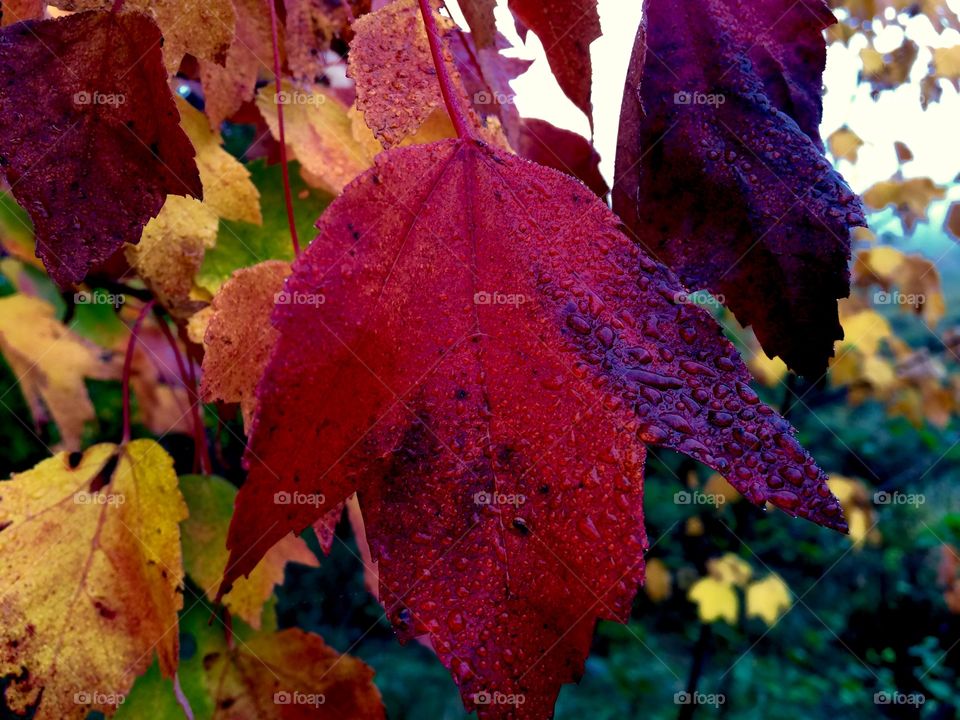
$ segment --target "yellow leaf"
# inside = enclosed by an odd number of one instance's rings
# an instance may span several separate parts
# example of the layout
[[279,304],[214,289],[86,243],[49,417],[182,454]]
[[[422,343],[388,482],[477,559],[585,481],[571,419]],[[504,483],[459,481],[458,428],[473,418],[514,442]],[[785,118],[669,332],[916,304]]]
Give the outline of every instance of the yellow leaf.
[[215,310],[209,305],[193,315],[188,319],[186,328],[187,336],[191,342],[198,345],[202,345],[204,336],[209,323]]
[[11,295],[0,299],[0,349],[17,378],[22,392],[36,421],[44,420],[47,411],[60,431],[61,445],[67,449],[79,449],[85,423],[96,417],[84,383],[85,378],[105,380],[118,378],[121,367],[120,358],[102,350],[74,333],[56,319],[54,307],[42,300],[22,295]]
[[203,203],[218,216],[226,220],[242,221],[258,225],[262,223],[259,191],[253,182],[249,170],[222,147],[222,140],[219,133],[212,131],[205,116],[181,98],[177,96],[177,103],[181,118],[181,127],[188,136],[196,152],[196,161],[203,187]]
[[858,551],[869,538],[874,541],[879,539],[879,535],[874,529],[876,517],[870,492],[862,481],[845,477],[840,475],[830,474],[828,484],[831,490],[840,502],[849,527],[849,539]]
[[37,720],[83,719],[92,709],[110,713],[157,653],[163,674],[171,677],[178,663],[177,611],[182,607],[182,570],[179,523],[186,515],[170,456],[153,440],[136,440],[123,447],[101,443],[78,457],[61,452],[0,486],[0,585],[5,589],[0,611],[0,675],[10,679],[4,701],[19,713],[38,701]]
[[728,583],[720,581],[713,577],[708,576],[698,580],[688,589],[688,599],[697,604],[699,617],[702,622],[707,623],[723,620],[732,625],[736,623],[739,611],[739,601],[733,586]]
[[791,606],[791,594],[789,588],[779,575],[772,573],[763,579],[749,585],[746,590],[746,611],[747,617],[759,617],[769,626],[774,625],[777,621]]
[[946,312],[940,274],[933,262],[918,254],[905,254],[887,246],[880,246],[859,252],[852,273],[853,283],[859,287],[867,287],[876,283],[883,289],[873,294],[873,302],[877,305],[895,305],[922,314],[928,324],[936,325]]
[[277,94],[274,86],[265,87],[257,95],[256,102],[274,137],[279,139],[278,104],[283,104],[285,135],[287,144],[302,165],[305,179],[318,186],[338,195],[343,187],[371,165],[373,157],[367,148],[355,139],[347,107],[331,92],[321,89],[304,90],[285,82],[281,93]]
[[844,338],[841,342],[843,346],[852,346],[865,355],[874,355],[879,351],[881,342],[886,339],[892,337],[892,331],[887,320],[874,310],[866,310],[840,318],[844,332]]
[[781,382],[788,372],[788,369],[783,360],[778,357],[771,359],[758,347],[757,351],[752,356],[748,362],[748,366],[755,377],[766,386],[771,387],[775,387]]
[[672,577],[664,562],[658,558],[654,558],[647,561],[646,565],[644,589],[647,594],[653,602],[661,602],[669,598],[672,593]]
[[[215,599],[228,557],[226,545],[227,533],[237,490],[227,481],[217,477],[184,476],[179,483],[189,509],[189,517],[182,525],[184,565],[187,574],[200,585],[211,601]],[[234,614],[256,629],[260,629],[263,606],[273,593],[275,586],[283,582],[286,563],[291,562],[316,567],[319,562],[303,540],[290,534],[272,547],[249,575],[236,581],[231,590],[222,599],[223,604]]]
[[720,557],[708,560],[707,567],[711,576],[722,582],[742,587],[752,578],[752,569],[746,561],[732,553],[727,553]]
[[161,304],[177,318],[189,316],[200,308],[200,304],[190,298],[194,279],[202,264],[205,251],[217,242],[218,217],[207,205],[192,198],[170,195],[157,217],[150,220],[144,229],[139,244],[126,246],[125,254],[129,263],[154,293]]
[[849,128],[845,126],[831,133],[828,139],[828,142],[831,154],[838,159],[845,159],[853,163],[857,161],[858,150],[864,144],[860,137]]
[[722,476],[718,473],[714,473],[708,478],[703,490],[704,495],[724,498],[724,503],[716,503],[721,510],[726,504],[739,501],[742,497],[738,491]]
[[960,78],[960,45],[947,48],[933,48],[933,65],[936,75],[940,78],[956,81]]
[[228,643],[222,625],[209,626],[209,612],[199,608],[183,617],[181,630],[192,637],[197,651],[182,663],[178,674],[184,693],[189,700],[197,718],[222,718],[226,720],[291,720],[295,718],[333,718],[345,720],[383,720],[385,714],[380,695],[373,681],[374,673],[365,663],[349,655],[342,655],[326,645],[321,637],[295,628],[274,632],[250,632],[247,628],[235,627],[233,643]]
[[878,182],[863,192],[863,200],[868,207],[875,210],[881,210],[889,205],[894,205],[907,230],[911,231],[918,221],[925,221],[927,217],[927,210],[931,202],[945,197],[946,188],[936,185],[930,178],[914,178],[905,180],[897,179]]
[[862,77],[873,85],[875,89],[888,89],[897,87],[908,80],[910,72],[917,57],[919,49],[918,45],[907,38],[899,47],[888,53],[881,53],[870,47],[860,50],[860,56],[862,63]]

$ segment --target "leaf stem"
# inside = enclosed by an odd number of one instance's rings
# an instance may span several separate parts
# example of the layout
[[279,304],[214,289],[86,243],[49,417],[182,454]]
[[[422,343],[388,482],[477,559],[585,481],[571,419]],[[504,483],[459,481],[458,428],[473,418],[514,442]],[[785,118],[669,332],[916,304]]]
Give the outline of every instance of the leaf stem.
[[203,474],[209,475],[211,471],[211,461],[204,434],[202,418],[200,412],[201,403],[193,378],[196,378],[188,368],[176,339],[158,309],[157,313],[157,321],[167,341],[174,353],[182,383],[187,391],[192,420],[195,450],[195,458],[199,458],[200,469]]
[[295,257],[300,255],[300,246],[296,228],[290,183],[283,111],[283,103],[279,101],[282,96],[281,67],[278,33],[278,19],[274,0],[266,0],[270,10],[273,58],[276,91],[274,100],[277,110],[280,152],[286,209],[290,234]]
[[156,300],[150,300],[142,308],[131,329],[131,335],[128,341],[122,375],[122,405],[123,427],[122,444],[127,444],[131,438],[130,387],[130,381],[135,344],[138,338],[138,334],[146,316],[155,304]]
[[429,0],[418,0],[419,6],[424,22],[426,32],[444,101],[459,138],[466,140],[474,139],[474,135],[460,99],[460,94],[450,75],[444,56],[443,45],[437,23]]

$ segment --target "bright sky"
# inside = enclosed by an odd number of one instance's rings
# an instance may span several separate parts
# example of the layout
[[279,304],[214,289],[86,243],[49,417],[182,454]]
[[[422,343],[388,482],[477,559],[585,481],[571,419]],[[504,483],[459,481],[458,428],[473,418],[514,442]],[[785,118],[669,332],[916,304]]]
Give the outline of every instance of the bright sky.
[[[855,191],[861,192],[878,180],[890,178],[898,169],[893,143],[898,140],[907,144],[916,158],[902,169],[906,177],[931,177],[936,183],[949,184],[960,170],[960,94],[945,80],[942,99],[923,112],[919,102],[919,82],[925,75],[932,55],[926,46],[948,47],[960,44],[960,33],[950,30],[938,36],[927,18],[921,15],[908,21],[906,34],[922,47],[913,68],[910,83],[871,99],[869,85],[856,83],[861,65],[858,52],[867,44],[862,35],[856,35],[848,49],[837,42],[830,46],[824,82],[826,88],[822,133],[824,138],[846,123],[864,140],[856,165],[842,160],[839,168]],[[641,3],[618,0],[598,0],[603,36],[591,46],[594,69],[593,97],[596,132],[595,144],[603,159],[601,168],[608,182],[612,179],[616,138],[624,79],[641,13]],[[584,115],[563,95],[551,74],[540,41],[530,32],[524,47],[516,33],[505,0],[499,0],[497,15],[499,28],[518,50],[509,53],[535,60],[530,70],[513,83],[520,115],[546,119],[554,124],[588,136],[590,128]],[[898,28],[888,28],[878,36],[876,49],[884,53],[901,45],[905,33]],[[934,228],[941,226],[948,202],[942,202],[930,210]],[[951,189],[950,199],[960,199],[960,186]],[[947,0],[954,11],[960,11],[960,0]]]

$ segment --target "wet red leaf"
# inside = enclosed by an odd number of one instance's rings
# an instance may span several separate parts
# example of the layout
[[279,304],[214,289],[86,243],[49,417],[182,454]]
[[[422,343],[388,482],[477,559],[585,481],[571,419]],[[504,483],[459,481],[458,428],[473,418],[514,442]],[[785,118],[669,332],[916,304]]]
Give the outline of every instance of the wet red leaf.
[[835,21],[822,0],[802,0],[788,6],[776,1],[714,0],[648,0],[629,71],[621,121],[613,206],[645,247],[674,270],[691,289],[708,289],[722,299],[744,325],[752,325],[767,355],[780,356],[795,371],[817,378],[824,372],[835,341],[842,337],[836,300],[849,294],[850,227],[865,224],[860,202],[825,159],[818,129],[821,113],[821,77],[826,55],[822,31]]
[[845,527],[824,475],[795,441],[789,424],[757,400],[739,357],[708,313],[687,302],[679,281],[618,230],[619,221],[586,187],[571,178],[474,141],[454,140],[386,152],[332,204],[319,222],[320,236],[296,262],[284,289],[292,302],[276,306],[272,319],[280,336],[258,390],[259,401],[247,458],[250,474],[238,497],[229,540],[231,556],[223,587],[252,569],[265,550],[290,531],[301,531],[357,491],[373,558],[379,565],[380,598],[402,640],[425,634],[459,683],[465,703],[485,717],[506,717],[516,706],[484,703],[482,693],[524,697],[523,716],[548,717],[561,684],[579,677],[597,618],[626,619],[643,569],[642,475],[646,442],[678,450],[719,470],[754,503],[768,502],[831,527]]
[[549,3],[538,0],[509,0],[509,6],[523,35],[528,28],[537,35],[543,46],[551,69],[564,93],[592,120],[591,90],[592,84],[592,68],[589,45],[602,34],[596,0],[553,0]]
[[0,31],[0,165],[18,202],[28,211],[36,227],[37,253],[54,279],[62,286],[82,280],[92,266],[106,260],[124,243],[138,243],[144,225],[159,212],[168,194],[203,196],[191,143],[179,126],[179,118],[161,58],[162,37],[155,23],[145,15],[134,13],[86,12],[59,19],[19,23]]

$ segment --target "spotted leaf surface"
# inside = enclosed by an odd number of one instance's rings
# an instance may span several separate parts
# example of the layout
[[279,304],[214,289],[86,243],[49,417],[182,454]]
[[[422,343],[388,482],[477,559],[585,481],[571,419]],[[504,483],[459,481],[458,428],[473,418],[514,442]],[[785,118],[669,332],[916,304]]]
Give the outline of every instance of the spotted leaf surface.
[[93,11],[58,19],[20,23],[0,31],[0,166],[16,199],[32,217],[36,231],[36,252],[61,287],[82,280],[91,267],[110,258],[125,242],[137,243],[148,220],[158,214],[168,194],[203,196],[192,144],[179,126],[179,117],[162,64],[160,31],[151,19],[139,13],[121,14]]
[[293,301],[276,307],[271,321],[280,333],[262,381],[247,460],[250,474],[238,497],[228,542],[231,554],[222,590],[251,570],[267,549],[290,531],[300,531],[357,491],[373,560],[378,563],[381,600],[402,640],[426,634],[459,683],[465,704],[485,717],[507,716],[514,706],[476,702],[487,694],[524,695],[524,716],[547,717],[562,683],[579,678],[597,618],[626,619],[643,570],[642,475],[647,443],[676,449],[719,470],[754,503],[768,502],[831,527],[845,526],[824,475],[792,437],[791,426],[756,399],[737,353],[707,312],[687,302],[677,279],[619,231],[619,221],[584,185],[569,177],[474,141],[452,140],[386,152],[331,205],[319,223],[320,236],[296,262],[283,290]]
[[776,1],[714,0],[647,0],[628,76],[619,136],[614,208],[646,248],[675,271],[691,289],[708,289],[722,299],[744,325],[752,325],[768,357],[780,356],[792,369],[816,379],[825,371],[835,340],[842,338],[836,301],[849,293],[850,227],[865,224],[860,202],[824,157],[818,127],[821,115],[821,77],[825,61],[823,30],[835,21],[822,0],[803,0],[788,6]]

